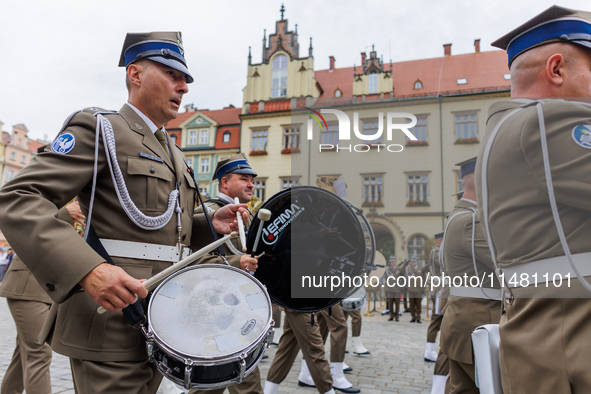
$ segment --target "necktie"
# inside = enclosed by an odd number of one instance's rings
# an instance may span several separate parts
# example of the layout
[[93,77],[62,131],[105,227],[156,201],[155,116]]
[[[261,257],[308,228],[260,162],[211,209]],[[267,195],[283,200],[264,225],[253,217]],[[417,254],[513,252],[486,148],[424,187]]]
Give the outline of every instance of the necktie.
[[167,151],[167,146],[166,144],[164,132],[160,129],[157,129],[154,134],[163,148],[166,153]]

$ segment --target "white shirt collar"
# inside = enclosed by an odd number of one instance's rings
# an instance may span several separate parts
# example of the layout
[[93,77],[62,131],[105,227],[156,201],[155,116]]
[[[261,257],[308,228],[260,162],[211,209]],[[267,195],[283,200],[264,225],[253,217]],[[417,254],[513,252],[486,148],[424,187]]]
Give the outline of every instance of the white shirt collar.
[[[125,103],[129,106],[138,114],[150,129],[154,134],[158,129],[158,127],[145,115],[138,109],[130,103]],[[164,126],[162,129],[164,130]]]
[[221,192],[220,191],[218,198],[223,201],[228,202],[230,204],[234,204],[234,200],[232,198],[225,194]]
[[477,202],[466,198],[462,198],[460,199],[471,203],[477,206],[478,205]]

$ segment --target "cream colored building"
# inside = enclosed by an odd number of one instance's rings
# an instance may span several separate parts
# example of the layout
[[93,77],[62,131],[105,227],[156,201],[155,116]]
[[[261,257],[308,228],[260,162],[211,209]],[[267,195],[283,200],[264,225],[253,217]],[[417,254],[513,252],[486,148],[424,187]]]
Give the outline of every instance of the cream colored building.
[[[313,51],[311,43],[306,57],[300,57],[297,31],[289,31],[286,19],[276,21],[276,31],[263,41],[263,60],[255,65],[250,57],[241,118],[241,149],[259,174],[256,185],[258,196],[265,200],[291,185],[316,185],[319,178],[344,180],[346,184],[346,200],[363,209],[373,228],[379,250],[391,244],[397,257],[404,258],[418,255],[425,240],[444,230],[445,217],[453,208],[457,192],[461,190],[456,163],[477,155],[485,128],[488,107],[494,102],[509,97],[510,83],[506,55],[502,51],[480,52],[480,40],[474,40],[474,53],[451,55],[451,44],[443,44],[443,57],[403,62],[384,62],[374,47],[368,55],[362,52],[359,66],[335,68],[335,58],[331,56],[329,70],[313,70]],[[417,124],[405,134],[402,130],[412,120]],[[347,140],[347,127],[351,136]]]

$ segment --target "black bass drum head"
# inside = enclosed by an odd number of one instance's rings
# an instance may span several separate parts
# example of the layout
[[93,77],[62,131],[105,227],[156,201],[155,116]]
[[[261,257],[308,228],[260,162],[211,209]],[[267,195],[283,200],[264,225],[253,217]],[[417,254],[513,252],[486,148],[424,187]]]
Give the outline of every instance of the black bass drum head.
[[272,215],[269,221],[263,222],[260,237],[256,238],[261,221],[256,216],[249,228],[247,242],[249,255],[254,250],[255,255],[265,254],[260,257],[255,277],[265,285],[273,302],[289,310],[300,312],[315,312],[336,304],[356,290],[362,283],[367,250],[366,239],[360,222],[347,203],[333,193],[317,187],[309,186],[301,186],[288,189],[274,195],[261,207],[270,211]]

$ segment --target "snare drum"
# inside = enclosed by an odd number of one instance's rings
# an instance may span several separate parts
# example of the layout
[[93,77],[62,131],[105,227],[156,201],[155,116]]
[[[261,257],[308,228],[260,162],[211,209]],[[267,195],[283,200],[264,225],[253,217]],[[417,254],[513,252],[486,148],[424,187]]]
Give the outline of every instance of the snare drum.
[[367,293],[364,287],[360,287],[350,296],[341,302],[341,306],[344,311],[352,311],[359,310],[363,308],[367,301]]
[[251,275],[230,266],[211,264],[204,264],[186,268],[173,274],[162,282],[152,294],[148,307],[147,324],[142,327],[146,340],[149,358],[166,378],[186,388],[209,389],[223,388],[241,382],[257,366],[273,337],[271,301],[262,284]]
[[257,240],[258,229],[260,222],[257,216],[249,227],[247,242],[248,253],[252,252],[256,242],[255,255],[265,253],[259,260],[255,277],[265,285],[273,302],[286,309],[298,312],[316,312],[336,304],[356,290],[357,283],[342,283],[331,290],[332,282],[326,282],[325,278],[362,277],[368,266],[372,264],[375,248],[373,233],[361,210],[353,209],[352,205],[340,198],[335,194],[318,187],[306,186],[297,186],[273,195],[262,207],[272,212],[270,220],[262,224],[261,237]]

